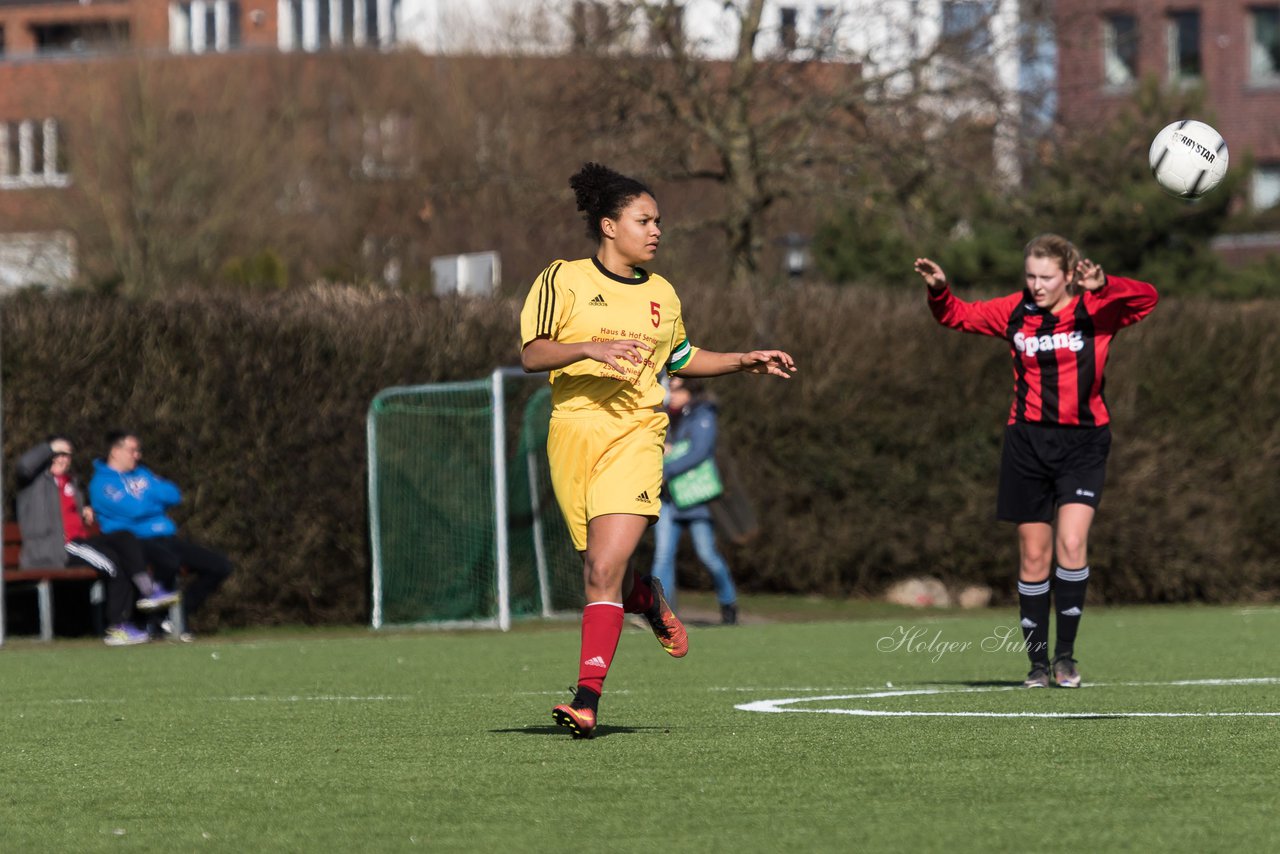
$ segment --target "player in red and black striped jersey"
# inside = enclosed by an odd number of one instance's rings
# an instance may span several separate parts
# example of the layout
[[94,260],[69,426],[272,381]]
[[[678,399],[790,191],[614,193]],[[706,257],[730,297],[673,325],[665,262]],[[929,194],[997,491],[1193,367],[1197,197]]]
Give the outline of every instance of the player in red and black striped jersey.
[[[930,309],[940,324],[958,330],[1002,338],[1009,342],[1014,374],[1014,398],[1005,432],[997,507],[998,518],[1018,525],[1020,622],[1032,668],[1024,684],[1028,687],[1047,687],[1052,680],[1062,687],[1079,687],[1080,679],[1073,654],[1089,573],[1087,554],[1088,533],[1101,497],[1110,442],[1109,413],[1103,396],[1104,372],[1112,338],[1121,329],[1142,320],[1154,309],[1158,298],[1155,288],[1146,282],[1106,275],[1102,268],[1086,258],[1067,239],[1052,234],[1035,237],[1025,248],[1025,289],[1020,293],[986,301],[966,302],[952,294],[943,269],[929,258],[917,258],[914,267],[928,285]],[[1052,586],[1057,612],[1057,637],[1052,662],[1049,657],[1050,568],[1056,552],[1057,564]]]

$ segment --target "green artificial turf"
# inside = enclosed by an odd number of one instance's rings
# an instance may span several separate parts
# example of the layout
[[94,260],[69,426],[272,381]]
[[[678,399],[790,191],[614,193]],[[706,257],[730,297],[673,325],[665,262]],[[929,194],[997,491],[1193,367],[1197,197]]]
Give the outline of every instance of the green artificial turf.
[[[1077,649],[1084,689],[1015,690],[1028,667],[1021,651],[998,648],[1001,633],[1018,634],[1011,612],[873,612],[875,616],[812,622],[760,621],[733,628],[691,628],[691,655],[672,661],[649,634],[628,624],[605,689],[597,738],[577,742],[551,724],[549,712],[576,677],[578,630],[572,622],[475,633],[317,631],[236,633],[191,644],[112,649],[87,641],[11,641],[0,653],[0,847],[1,851],[724,851],[1277,850],[1275,771],[1280,765],[1280,716],[1129,717],[1134,713],[1280,712],[1280,608],[1090,608]],[[800,700],[786,712],[743,711],[734,706],[768,700]],[[1017,717],[940,716],[940,712]]]

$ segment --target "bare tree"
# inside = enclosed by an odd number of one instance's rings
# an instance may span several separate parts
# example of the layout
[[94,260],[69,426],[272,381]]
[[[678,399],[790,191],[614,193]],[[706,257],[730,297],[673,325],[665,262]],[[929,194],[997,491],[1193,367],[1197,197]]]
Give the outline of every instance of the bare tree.
[[243,108],[243,93],[251,90],[249,69],[140,60],[85,68],[79,124],[72,160],[74,191],[66,195],[64,213],[82,239],[90,275],[104,280],[116,275],[127,292],[148,293],[210,276],[244,237],[257,231],[270,207],[263,193],[281,150],[267,115]]
[[[972,162],[971,154],[936,142],[952,125],[974,120],[990,129],[1010,104],[998,78],[965,61],[965,32],[946,38],[935,32],[921,46],[915,18],[893,14],[898,6],[909,13],[909,4],[846,4],[821,25],[804,32],[788,31],[788,20],[765,21],[766,0],[729,0],[720,6],[719,31],[735,34],[726,56],[712,55],[708,42],[682,27],[683,2],[636,2],[619,3],[610,25],[630,27],[631,41],[620,48],[616,40],[582,39],[581,46],[605,64],[579,94],[586,106],[580,112],[600,120],[586,129],[589,137],[608,135],[668,179],[715,187],[717,204],[705,222],[723,235],[730,281],[743,289],[761,282],[767,215],[781,202],[811,213],[815,202],[855,198],[873,186],[909,187],[919,174],[954,160]],[[858,47],[844,36],[875,18],[880,39]],[[990,170],[991,144],[988,138],[985,169]],[[991,21],[974,20],[974,31]]]

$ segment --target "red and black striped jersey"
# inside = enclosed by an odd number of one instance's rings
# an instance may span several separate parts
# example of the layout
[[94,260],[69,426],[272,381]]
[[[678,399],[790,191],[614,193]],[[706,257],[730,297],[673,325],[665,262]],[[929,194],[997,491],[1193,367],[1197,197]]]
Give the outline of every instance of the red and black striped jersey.
[[1099,426],[1109,423],[1109,413],[1103,396],[1104,372],[1112,337],[1121,329],[1140,321],[1153,310],[1159,298],[1154,287],[1147,283],[1109,275],[1101,288],[1074,296],[1057,314],[1038,307],[1028,291],[991,300],[968,302],[958,299],[947,286],[940,293],[929,292],[929,305],[939,324],[962,331],[1002,338],[1009,342],[1013,361],[1014,398],[1008,422],[1050,425]]

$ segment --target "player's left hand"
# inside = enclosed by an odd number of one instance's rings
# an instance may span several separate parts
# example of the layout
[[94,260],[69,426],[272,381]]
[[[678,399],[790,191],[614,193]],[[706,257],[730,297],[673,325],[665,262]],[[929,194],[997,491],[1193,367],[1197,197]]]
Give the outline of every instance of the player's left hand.
[[1075,280],[1084,290],[1095,291],[1099,289],[1105,284],[1106,278],[1103,268],[1088,259],[1083,259],[1077,264],[1075,272]]
[[769,374],[780,377],[790,379],[790,374],[797,370],[793,359],[788,353],[778,350],[757,350],[742,354],[740,361],[741,369],[745,372],[757,374]]

